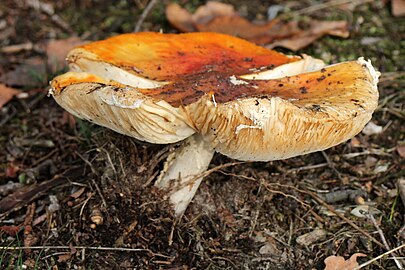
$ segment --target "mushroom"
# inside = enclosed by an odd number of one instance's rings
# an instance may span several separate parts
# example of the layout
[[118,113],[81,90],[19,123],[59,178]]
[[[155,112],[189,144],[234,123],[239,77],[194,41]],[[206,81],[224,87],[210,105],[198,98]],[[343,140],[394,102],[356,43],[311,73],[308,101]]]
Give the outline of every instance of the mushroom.
[[358,134],[370,119],[378,103],[377,83],[379,74],[369,62],[363,59],[327,66],[320,60],[308,56],[290,57],[231,36],[213,33],[164,34],[159,33],[136,33],[121,35],[75,48],[67,56],[71,71],[55,78],[51,83],[51,93],[58,104],[74,115],[142,141],[158,144],[168,144],[182,141],[181,146],[169,156],[155,185],[164,190],[174,207],[176,216],[182,215],[192,199],[215,152],[240,160],[265,161],[284,159],[326,149],[349,139]]

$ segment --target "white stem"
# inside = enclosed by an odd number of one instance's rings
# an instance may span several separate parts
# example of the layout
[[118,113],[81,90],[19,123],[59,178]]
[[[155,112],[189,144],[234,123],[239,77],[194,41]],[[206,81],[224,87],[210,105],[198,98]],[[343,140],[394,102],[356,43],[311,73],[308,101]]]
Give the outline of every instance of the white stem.
[[166,190],[171,203],[173,204],[176,216],[181,216],[184,212],[194,196],[203,178],[203,177],[196,178],[196,176],[206,171],[215,152],[211,145],[205,142],[200,135],[196,134],[186,139],[178,149],[168,157],[163,170],[155,183],[156,187]]

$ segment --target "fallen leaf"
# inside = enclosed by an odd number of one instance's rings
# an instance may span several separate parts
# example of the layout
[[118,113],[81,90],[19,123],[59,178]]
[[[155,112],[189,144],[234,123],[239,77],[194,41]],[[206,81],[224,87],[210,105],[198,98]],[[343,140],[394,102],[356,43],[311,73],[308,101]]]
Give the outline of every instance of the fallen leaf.
[[7,103],[15,96],[16,96],[23,92],[16,89],[5,86],[7,85],[1,84],[0,85],[0,108],[4,106]]
[[230,16],[239,16],[232,5],[226,4],[220,2],[212,1],[208,1],[206,4],[201,6],[197,8],[196,12],[192,15],[192,19],[195,23],[202,24],[208,23],[208,22],[217,17]]
[[317,39],[325,35],[332,35],[345,38],[349,36],[347,21],[323,21],[313,20],[303,29],[297,21],[287,22],[277,19],[261,23],[253,23],[239,15],[231,5],[211,1],[204,5],[199,7],[194,14],[189,13],[187,10],[174,3],[168,5],[166,9],[166,15],[168,20],[174,27],[183,32],[191,32],[195,31],[206,32],[217,32],[240,37],[248,40],[257,44],[271,44],[267,46],[273,48],[279,46],[293,50],[297,50],[309,45]]
[[0,76],[0,81],[8,85],[13,86],[31,87],[35,87],[43,85],[47,83],[47,76],[46,65],[41,57],[32,57],[27,59],[22,63],[13,69],[5,73]]
[[405,145],[400,145],[396,147],[396,149],[400,157],[405,158]]
[[405,15],[405,0],[392,0],[391,2],[392,12],[393,16],[397,17]]
[[77,37],[69,37],[71,38],[50,41],[45,47],[46,55],[47,53],[47,64],[52,72],[56,72],[62,69],[66,66],[66,56],[69,51],[73,48],[77,46],[85,44],[86,42]]
[[20,230],[21,228],[20,226],[16,226],[12,225],[12,226],[5,225],[0,227],[0,231],[4,232],[9,235],[11,236],[15,236]]
[[367,256],[367,255],[360,253],[355,253],[347,260],[340,256],[331,256],[327,257],[324,261],[326,266],[324,270],[352,270],[359,266],[357,262],[357,258]]
[[294,26],[297,30],[295,34],[290,37],[284,38],[276,41],[270,44],[269,48],[279,47],[283,47],[295,51],[305,47],[311,44],[316,40],[320,38],[325,35],[331,35],[346,38],[349,36],[348,27],[348,23],[345,21],[324,21],[312,20],[307,30],[299,30],[298,26]]
[[268,40],[273,40],[274,38],[271,33],[274,27],[278,20],[274,20],[264,24],[254,24],[242,17],[238,16],[222,16],[220,17],[215,17],[210,21],[204,24],[200,23],[195,23],[197,30],[201,32],[217,32],[231,35],[240,37],[249,40],[253,42],[262,44],[267,43]]
[[58,262],[65,262],[69,260],[72,256],[70,253],[65,253],[67,254],[62,254],[58,256]]
[[296,242],[301,245],[307,246],[317,242],[325,239],[327,235],[327,231],[326,231],[322,229],[315,229],[315,230],[297,237]]
[[168,5],[165,11],[167,19],[172,25],[174,27],[180,31],[183,32],[191,32],[196,31],[193,20],[192,15],[185,9],[181,8],[178,4],[174,3]]
[[17,177],[17,173],[20,169],[18,165],[14,162],[10,162],[7,164],[6,171],[6,177],[10,178],[14,178]]
[[73,193],[69,195],[71,196],[70,197],[74,198],[75,199],[79,198],[83,193],[85,191],[85,187],[83,187]]

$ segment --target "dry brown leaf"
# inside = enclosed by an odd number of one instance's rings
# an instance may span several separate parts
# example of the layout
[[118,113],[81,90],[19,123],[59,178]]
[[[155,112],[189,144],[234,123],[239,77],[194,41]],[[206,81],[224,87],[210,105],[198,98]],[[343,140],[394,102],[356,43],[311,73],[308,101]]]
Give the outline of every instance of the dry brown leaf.
[[0,81],[6,84],[11,86],[34,87],[43,85],[47,83],[47,75],[46,66],[42,57],[31,57],[31,58],[25,59],[23,63],[13,69],[5,73],[0,76]]
[[48,58],[47,63],[48,66],[52,72],[55,72],[62,69],[66,66],[66,56],[69,51],[74,47],[85,44],[86,42],[77,37],[71,37],[66,39],[56,40],[50,42],[45,46],[45,50]]
[[195,23],[202,24],[208,23],[208,22],[217,17],[239,16],[239,14],[237,13],[232,5],[226,4],[219,2],[212,1],[208,1],[206,4],[201,6],[197,8],[196,12],[192,15],[192,19]]
[[270,49],[278,46],[287,48],[293,50],[298,50],[310,44],[319,38],[325,35],[332,35],[347,38],[349,35],[347,21],[324,21],[312,20],[306,28],[302,29],[296,21],[286,22],[277,19],[261,24],[253,23],[237,14],[231,5],[210,1],[206,5],[200,6],[194,14],[191,14],[177,4],[171,4],[167,7],[166,12],[167,18],[172,25],[179,30],[185,32],[199,31],[202,32],[217,32],[240,37],[248,40],[257,44],[269,44]]
[[277,40],[267,46],[268,48],[281,47],[287,48],[294,51],[301,49],[309,45],[321,37],[325,35],[332,35],[345,38],[349,37],[348,27],[348,23],[345,21],[319,21],[315,20],[311,22],[308,30],[302,30],[298,31],[298,27],[295,35]]
[[327,257],[324,261],[326,266],[324,270],[352,270],[359,266],[357,262],[357,258],[367,256],[367,255],[360,253],[355,253],[347,260],[340,256],[331,256]]
[[1,231],[11,236],[15,236],[20,230],[21,228],[20,226],[16,226],[12,225],[11,226],[5,225],[0,227],[0,231]]
[[79,198],[84,192],[85,190],[85,188],[83,187],[81,188],[75,192],[71,194],[70,193],[70,197],[74,198],[75,199]]
[[0,85],[0,108],[4,106],[7,103],[15,96],[16,96],[23,92],[16,89],[5,86],[7,85],[1,84]]
[[393,0],[391,1],[392,9],[392,14],[397,17],[405,15],[405,0]]
[[405,158],[405,145],[398,145],[396,149],[400,157]]
[[183,32],[191,32],[196,31],[193,20],[192,15],[185,9],[181,7],[176,3],[172,3],[167,6],[165,11],[167,19],[172,25],[174,27],[180,31]]
[[213,18],[209,23],[203,24],[196,23],[197,30],[201,32],[217,32],[231,35],[236,36],[253,41],[257,41],[263,38],[271,37],[271,32],[276,22],[274,21],[264,24],[254,24],[240,16],[223,16]]
[[71,260],[72,255],[69,253],[65,253],[67,254],[62,254],[58,256],[58,262],[65,262],[69,260],[70,258]]

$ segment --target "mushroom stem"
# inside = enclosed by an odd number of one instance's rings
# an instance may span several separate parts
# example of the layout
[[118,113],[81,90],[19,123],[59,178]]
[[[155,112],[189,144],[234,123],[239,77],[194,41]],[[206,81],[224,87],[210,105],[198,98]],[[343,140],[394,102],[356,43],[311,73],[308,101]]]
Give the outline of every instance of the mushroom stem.
[[206,171],[215,152],[211,145],[203,140],[200,135],[196,134],[186,139],[178,149],[168,157],[163,170],[154,185],[159,188],[167,191],[167,196],[174,207],[175,214],[177,217],[183,214],[194,196],[203,178],[197,176]]

